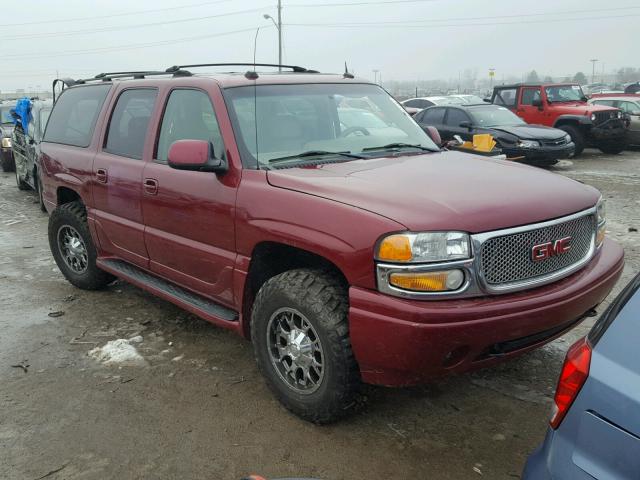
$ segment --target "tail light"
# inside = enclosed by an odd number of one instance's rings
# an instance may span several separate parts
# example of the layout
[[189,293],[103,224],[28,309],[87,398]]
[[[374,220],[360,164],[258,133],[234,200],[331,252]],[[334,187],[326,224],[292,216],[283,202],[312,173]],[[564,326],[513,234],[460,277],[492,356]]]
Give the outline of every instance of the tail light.
[[569,348],[562,369],[556,390],[554,401],[555,401],[554,409],[550,422],[552,428],[557,429],[567,413],[584,384],[589,374],[592,348],[587,338],[582,338]]

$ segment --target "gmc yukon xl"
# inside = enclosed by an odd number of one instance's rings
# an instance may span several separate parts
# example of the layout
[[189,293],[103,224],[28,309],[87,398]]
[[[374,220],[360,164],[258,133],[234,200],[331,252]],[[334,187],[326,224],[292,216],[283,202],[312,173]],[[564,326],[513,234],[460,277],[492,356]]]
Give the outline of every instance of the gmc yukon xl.
[[331,421],[351,410],[361,382],[390,386],[414,385],[439,376],[495,364],[540,346],[574,327],[608,295],[623,267],[623,249],[605,236],[605,208],[597,190],[559,175],[518,164],[440,149],[384,89],[348,74],[328,76],[296,66],[271,73],[254,71],[195,75],[193,66],[172,67],[165,72],[102,74],[92,79],[70,82],[53,107],[41,147],[44,204],[50,213],[49,238],[52,253],[65,278],[81,289],[99,289],[119,277],[218,325],[251,339],[259,369],[276,397],[293,413],[318,424]]

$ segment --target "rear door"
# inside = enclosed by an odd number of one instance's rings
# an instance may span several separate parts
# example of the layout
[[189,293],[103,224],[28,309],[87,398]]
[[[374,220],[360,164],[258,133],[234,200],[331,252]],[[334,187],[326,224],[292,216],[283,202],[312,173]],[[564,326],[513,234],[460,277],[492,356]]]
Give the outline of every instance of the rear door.
[[420,112],[414,117],[420,126],[424,129],[430,126],[436,127],[440,133],[442,140],[448,140],[444,123],[444,117],[447,110],[443,107],[431,107]]
[[[215,156],[228,161],[228,153],[224,143],[218,118],[227,118],[222,95],[216,86],[209,91],[185,87],[176,87],[167,93],[161,120],[157,130],[155,153],[144,169],[144,193],[142,202],[145,224],[145,240],[150,259],[150,269],[158,274],[190,289],[233,308],[232,275],[235,262],[235,232],[234,228],[235,200],[239,172],[231,169],[223,174],[172,169],[167,163],[169,147],[176,141],[185,139],[206,140],[212,143]],[[212,101],[212,97],[216,102],[215,110]]]
[[97,233],[102,249],[123,259],[143,267],[148,267],[148,256],[144,241],[144,230],[141,201],[142,193],[143,152],[148,132],[148,125],[155,108],[157,88],[124,88],[117,92],[112,102],[108,125],[93,163],[93,194]]
[[459,135],[464,140],[473,141],[473,130],[466,127],[461,127],[460,123],[467,122],[471,123],[471,119],[466,112],[458,108],[448,107],[444,121],[445,125],[444,129],[447,133],[447,139],[453,138],[454,135]]
[[629,116],[630,122],[629,128],[630,136],[630,141],[635,144],[640,143],[640,104],[636,102],[626,101],[618,101],[615,106],[620,109]]

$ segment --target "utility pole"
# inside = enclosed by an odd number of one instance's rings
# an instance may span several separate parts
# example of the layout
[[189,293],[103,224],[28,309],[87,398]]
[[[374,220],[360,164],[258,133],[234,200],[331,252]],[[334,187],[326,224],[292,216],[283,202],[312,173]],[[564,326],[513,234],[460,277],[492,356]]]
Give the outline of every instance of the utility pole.
[[592,64],[592,82],[590,83],[595,83],[595,67],[596,63],[600,60],[596,59],[591,59],[590,61]]

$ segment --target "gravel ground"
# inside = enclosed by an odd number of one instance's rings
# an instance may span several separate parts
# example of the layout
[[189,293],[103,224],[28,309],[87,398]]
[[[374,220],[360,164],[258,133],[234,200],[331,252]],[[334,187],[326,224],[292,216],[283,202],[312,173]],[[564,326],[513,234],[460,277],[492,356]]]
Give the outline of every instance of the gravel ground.
[[[102,292],[79,291],[66,282],[53,263],[46,236],[47,217],[39,211],[34,194],[17,191],[12,174],[0,174],[0,438],[0,478],[8,480],[43,479],[236,479],[253,471],[268,476],[306,475],[331,480],[368,478],[405,478],[466,479],[482,476],[493,479],[518,478],[527,455],[543,439],[556,380],[567,346],[589,329],[593,318],[552,344],[500,367],[448,379],[423,387],[407,389],[365,388],[367,402],[362,412],[338,424],[319,428],[301,421],[284,411],[268,392],[255,367],[250,344],[126,283],[117,282]],[[610,236],[625,246],[627,264],[615,293],[640,269],[640,232],[640,188],[640,151],[610,157],[588,150],[582,158],[553,168],[556,172],[598,187],[607,199]],[[142,336],[131,343],[141,356],[128,367],[99,363],[103,350],[87,353],[115,339]]]

